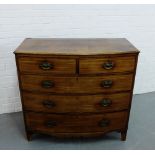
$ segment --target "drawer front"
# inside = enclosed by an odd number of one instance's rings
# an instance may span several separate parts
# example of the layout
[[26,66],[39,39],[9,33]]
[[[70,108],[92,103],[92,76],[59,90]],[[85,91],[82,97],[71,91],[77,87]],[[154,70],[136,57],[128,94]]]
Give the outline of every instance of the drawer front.
[[54,114],[50,114],[27,112],[26,115],[26,122],[29,130],[38,131],[49,133],[56,132],[81,132],[103,132],[120,129],[123,129],[127,120],[127,112],[125,111],[121,112],[109,113],[104,114],[88,115],[66,115]]
[[22,89],[30,91],[52,92],[55,93],[92,93],[90,94],[96,93],[107,92],[124,91],[131,90],[132,88],[132,83],[133,75],[131,74],[127,74],[129,75],[111,75],[107,76],[89,77],[55,77],[45,76],[25,75],[21,75],[21,79],[22,83],[21,82]]
[[27,73],[36,73],[43,74],[47,73],[62,74],[75,74],[76,72],[76,61],[73,59],[59,59],[47,57],[43,58],[27,57],[20,57],[18,58],[19,68],[20,72]]
[[39,112],[44,112],[51,113],[49,112],[59,113],[72,112],[70,113],[77,112],[108,112],[120,110],[128,109],[129,105],[130,97],[130,93],[122,93],[99,95],[81,95],[79,96],[57,95],[37,94],[25,92],[23,92],[23,101],[24,107],[27,111],[28,110]]
[[91,74],[106,73],[129,72],[133,72],[135,67],[136,57],[134,56],[130,56],[126,57],[117,57],[101,58],[90,58],[80,59],[79,65],[80,74]]

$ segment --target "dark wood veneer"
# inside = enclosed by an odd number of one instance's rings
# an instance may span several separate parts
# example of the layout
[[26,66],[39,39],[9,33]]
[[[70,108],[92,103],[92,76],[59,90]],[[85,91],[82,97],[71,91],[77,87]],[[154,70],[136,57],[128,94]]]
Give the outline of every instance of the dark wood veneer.
[[32,137],[33,133],[41,133],[59,137],[71,137],[69,136],[79,137],[83,136],[88,137],[100,136],[111,131],[117,131],[121,132],[121,140],[125,140],[128,127],[128,123],[132,99],[133,90],[138,56],[139,51],[129,42],[125,38],[113,39],[104,39],[26,39],[15,51],[19,83],[26,131],[28,140]]
[[[62,95],[58,94],[54,95],[50,94],[51,95],[39,93],[35,93],[23,92],[23,98],[24,102],[23,102],[25,110],[32,110],[37,112],[56,113],[75,113],[80,112],[78,113],[89,112],[95,112],[99,113],[107,112],[124,110],[129,108],[129,105],[130,93],[119,93],[107,94],[87,95]],[[110,100],[110,102],[105,103],[107,102],[105,101]],[[33,105],[32,103],[33,100]]]
[[[23,90],[28,90],[45,92],[64,93],[71,93],[69,94],[76,93],[88,93],[97,92],[95,93],[108,92],[121,91],[126,90],[124,91],[131,90],[132,86],[133,75],[131,74],[127,75],[111,75],[107,76],[91,77],[59,77],[32,75],[21,75],[22,84],[21,85]],[[112,84],[108,87],[105,86],[105,87],[100,84],[103,82],[107,80],[111,80],[112,82]],[[47,82],[45,81],[50,81],[48,82],[52,83],[54,84],[48,87],[48,88],[41,83]]]
[[[37,113],[31,112],[27,112],[26,115],[26,119],[28,127],[31,130],[47,132],[66,133],[74,132],[74,133],[78,132],[78,133],[82,131],[83,132],[102,132],[102,131],[106,132],[109,130],[125,129],[125,123],[127,120],[127,112],[125,111],[121,111],[123,112],[105,113],[106,114],[78,115],[72,114],[64,115],[58,114],[60,115],[52,114]],[[104,121],[108,121],[108,123],[104,125],[104,124],[102,126],[102,122],[104,123]]]

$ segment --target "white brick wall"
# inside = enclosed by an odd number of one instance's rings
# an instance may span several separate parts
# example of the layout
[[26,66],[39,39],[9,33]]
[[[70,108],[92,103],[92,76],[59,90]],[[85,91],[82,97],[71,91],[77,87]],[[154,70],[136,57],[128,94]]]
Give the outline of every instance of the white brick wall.
[[134,93],[143,93],[148,92],[155,91],[155,47],[154,49],[155,41],[155,5],[0,5],[0,113],[12,112],[21,110],[21,106],[20,102],[18,85],[16,72],[15,61],[14,57],[13,52],[17,46],[21,43],[24,38],[29,37],[31,38],[36,37],[52,37],[66,37],[102,37],[124,37],[130,40],[141,52],[139,59],[135,88]]

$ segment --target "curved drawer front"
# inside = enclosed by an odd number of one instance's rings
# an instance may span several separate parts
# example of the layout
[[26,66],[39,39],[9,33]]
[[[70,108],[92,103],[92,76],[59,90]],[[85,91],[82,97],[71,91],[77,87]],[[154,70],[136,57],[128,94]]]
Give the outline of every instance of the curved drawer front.
[[127,112],[125,111],[121,112],[109,113],[104,114],[88,115],[69,115],[51,114],[35,113],[31,112],[27,112],[25,116],[26,116],[26,120],[27,124],[29,130],[31,130],[49,133],[56,132],[69,132],[107,132],[113,130],[121,129],[125,128],[125,123],[127,120]]
[[108,112],[121,110],[128,109],[129,105],[130,97],[130,93],[121,93],[102,95],[82,95],[78,96],[58,95],[37,94],[25,92],[23,92],[23,101],[24,107],[27,111],[28,110],[39,112],[48,112],[46,113],[52,112],[56,113],[75,112],[75,113],[78,112],[82,113],[85,112]]
[[35,74],[33,73],[46,74],[44,73],[48,74],[52,73],[57,74],[75,74],[76,72],[76,61],[73,59],[63,59],[59,58],[59,59],[47,57],[42,58],[36,57],[19,57],[17,61],[18,61],[19,65],[19,71],[24,73],[28,73]]
[[80,74],[90,74],[107,73],[124,72],[134,72],[135,65],[136,59],[136,57],[134,56],[119,57],[115,56],[117,57],[100,58],[86,58],[80,59],[79,63],[80,67],[79,65]]
[[21,75],[21,79],[22,83],[21,82],[22,89],[30,91],[52,92],[55,93],[92,93],[90,94],[96,93],[107,92],[124,91],[131,90],[132,88],[132,83],[133,75],[131,74],[127,74],[129,75],[111,75],[107,76],[89,77],[55,77],[45,76],[25,75]]

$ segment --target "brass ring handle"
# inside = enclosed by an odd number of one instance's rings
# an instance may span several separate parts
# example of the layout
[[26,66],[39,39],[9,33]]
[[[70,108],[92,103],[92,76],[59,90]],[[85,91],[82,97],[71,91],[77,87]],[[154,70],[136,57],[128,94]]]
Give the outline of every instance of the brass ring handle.
[[99,126],[102,127],[106,127],[110,125],[110,121],[108,120],[103,120],[99,122]]
[[45,126],[48,127],[54,127],[58,124],[57,123],[56,121],[47,121],[46,123],[45,121]]
[[109,88],[113,85],[113,81],[111,80],[105,80],[100,83],[101,87],[108,88]]
[[114,62],[113,62],[109,60],[110,61],[108,61],[104,63],[103,64],[103,68],[107,70],[109,70],[113,68],[114,66]]
[[103,99],[100,103],[101,106],[103,107],[107,107],[111,105],[112,103],[113,102],[109,99]]
[[40,68],[44,70],[48,70],[53,69],[54,65],[46,61],[43,61],[39,66]]
[[55,85],[53,81],[51,81],[45,80],[47,81],[42,81],[41,85],[42,85],[43,88],[51,88],[55,86],[53,85]]
[[52,108],[56,106],[56,105],[53,101],[47,100],[46,100],[41,103],[47,108]]

